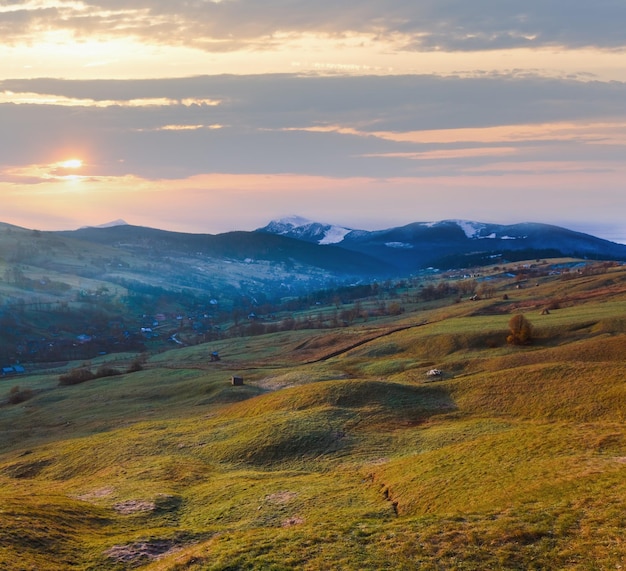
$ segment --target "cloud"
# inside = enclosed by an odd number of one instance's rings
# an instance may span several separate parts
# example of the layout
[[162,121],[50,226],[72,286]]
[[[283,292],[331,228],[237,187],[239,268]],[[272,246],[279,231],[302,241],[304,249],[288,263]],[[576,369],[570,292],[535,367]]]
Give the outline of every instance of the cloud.
[[[576,211],[577,217],[616,218],[624,213],[626,86],[624,70],[626,3],[620,0],[577,1],[414,0],[279,0],[0,0],[0,160],[0,184],[5,210],[18,209],[18,196],[30,199],[29,212],[68,212],[80,203],[91,216],[126,217],[122,207],[132,196],[135,215],[177,218],[180,229],[192,218],[200,225],[220,195],[223,207],[215,210],[214,223],[232,220],[246,204],[250,218],[305,209],[307,215],[328,219],[323,213],[346,213],[375,219],[407,216],[407,222],[424,217],[477,217],[489,210],[492,220],[534,210],[545,200],[545,216]],[[59,170],[72,157],[84,161],[79,172]],[[193,75],[226,71],[241,75]]]
[[199,112],[203,104],[215,105],[214,114],[227,113],[234,117],[241,115],[243,123],[269,127],[290,127],[299,119],[308,124],[370,124],[372,130],[390,129],[403,130],[479,126],[559,120],[622,116],[626,83],[543,78],[538,76],[518,77],[512,74],[482,77],[438,76],[428,75],[368,76],[302,76],[294,74],[227,75],[164,79],[132,80],[100,80],[24,79],[0,81],[0,92],[39,94],[45,96],[126,105],[133,101],[151,103],[157,109],[177,104]]
[[132,2],[106,0],[61,1],[25,0],[0,4],[0,35],[6,43],[30,41],[39,34],[56,31],[69,32],[77,39],[95,36],[105,38],[134,37],[151,44],[182,45],[213,52],[274,49],[288,41],[312,35],[339,42],[354,36],[360,36],[400,51],[474,51],[549,46],[572,48],[593,47],[605,49],[624,49],[626,45],[623,24],[626,19],[626,4],[618,0],[599,0],[573,3],[569,0],[527,0],[523,2],[499,2],[492,0],[451,0],[444,2],[437,0],[368,0],[320,1],[300,0],[237,0],[190,2],[172,2],[168,0],[136,0]]
[[626,143],[620,133],[626,121],[626,84],[508,76],[486,77],[387,76],[327,77],[279,74],[259,76],[207,76],[177,79],[108,81],[38,79],[0,81],[0,93],[19,102],[22,93],[29,94],[30,104],[0,103],[0,121],[11,137],[0,138],[0,167],[6,171],[24,165],[48,164],[77,156],[85,161],[85,175],[98,177],[132,175],[148,179],[182,179],[205,173],[260,174],[277,173],[337,177],[403,177],[464,174],[471,168],[486,168],[504,154],[514,163],[575,161],[584,169],[594,161],[619,161]]

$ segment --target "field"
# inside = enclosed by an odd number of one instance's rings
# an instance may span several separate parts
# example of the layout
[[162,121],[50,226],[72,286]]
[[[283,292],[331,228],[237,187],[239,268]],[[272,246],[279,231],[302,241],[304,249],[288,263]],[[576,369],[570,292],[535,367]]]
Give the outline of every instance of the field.
[[[417,291],[405,291],[404,312],[379,319],[360,318],[336,328],[286,331],[227,339],[150,354],[130,373],[136,353],[121,353],[40,368],[25,375],[0,377],[0,568],[10,570],[198,571],[203,570],[462,570],[619,569],[626,564],[626,306],[626,268],[617,265],[600,272],[546,276],[531,282],[498,279],[482,299],[418,300]],[[120,373],[75,384],[59,384],[59,377],[77,368],[114,368]],[[532,324],[532,340],[523,346],[507,343],[511,316],[521,314]],[[232,386],[231,376],[242,375],[244,386]],[[218,351],[222,360],[210,363],[210,352]]]

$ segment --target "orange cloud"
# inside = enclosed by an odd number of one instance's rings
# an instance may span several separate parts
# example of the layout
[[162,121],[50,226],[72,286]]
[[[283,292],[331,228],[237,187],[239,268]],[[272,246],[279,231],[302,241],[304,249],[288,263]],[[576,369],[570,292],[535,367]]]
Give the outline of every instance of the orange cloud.
[[300,131],[343,134],[378,138],[395,142],[433,144],[466,143],[487,143],[547,141],[569,141],[576,139],[595,144],[625,143],[626,139],[626,122],[598,122],[586,123],[556,122],[547,123],[516,125],[504,125],[488,127],[457,128],[411,131],[386,131],[366,130],[338,125],[332,125],[286,128],[285,131]]

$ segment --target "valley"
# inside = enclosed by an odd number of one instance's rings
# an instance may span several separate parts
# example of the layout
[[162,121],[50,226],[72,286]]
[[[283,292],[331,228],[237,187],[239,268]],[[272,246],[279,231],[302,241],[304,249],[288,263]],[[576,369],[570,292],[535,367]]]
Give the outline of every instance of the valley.
[[[626,269],[622,264],[574,259],[532,260],[443,272],[424,271],[409,278],[354,284],[335,284],[288,297],[266,310],[259,303],[241,307],[235,324],[234,299],[206,286],[173,290],[157,283],[163,266],[140,267],[140,259],[101,244],[83,255],[82,267],[72,255],[56,256],[47,283],[67,283],[70,289],[32,292],[44,260],[21,258],[22,282],[2,281],[4,300],[29,293],[41,304],[66,302],[71,315],[84,315],[73,334],[92,321],[89,307],[128,319],[123,330],[141,332],[143,316],[164,315],[162,335],[108,351],[49,360],[18,359],[25,371],[0,377],[0,567],[13,570],[111,570],[358,569],[428,570],[451,569],[616,569],[626,558],[623,536],[626,490]],[[128,306],[129,288],[111,277],[131,268],[156,278],[145,305]],[[191,301],[219,325],[222,334],[201,340],[192,326],[178,329],[176,315],[190,316]],[[41,320],[43,307],[18,311],[13,327],[50,336],[50,324]],[[519,344],[510,342],[512,316],[523,315],[529,324],[529,337]],[[59,265],[81,267],[72,283]],[[100,273],[93,270],[99,257],[111,259]],[[3,250],[4,274],[16,265]],[[221,318],[211,299],[227,307]],[[95,375],[80,382],[77,369]],[[177,331],[184,344],[167,341]],[[73,376],[77,383],[61,383],[63,375]],[[232,376],[241,376],[244,385],[232,385]],[[29,232],[21,240],[42,240]],[[87,291],[88,302],[75,297]]]
[[[369,319],[401,314],[409,298],[427,300],[466,294],[468,279],[459,292],[438,276],[471,277],[474,268],[487,264],[499,268],[488,279],[505,276],[525,280],[532,271],[521,266],[525,255],[531,260],[576,255],[585,256],[564,269],[544,264],[538,271],[541,275],[585,268],[590,260],[626,260],[626,246],[546,225],[497,226],[465,221],[419,223],[382,232],[350,231],[297,219],[303,226],[275,223],[254,232],[233,232],[217,235],[184,234],[122,224],[60,232],[42,232],[0,223],[0,367],[8,369],[23,362],[40,363],[92,358],[109,353],[155,351],[235,337],[287,330],[337,327],[351,324],[362,312],[359,306],[347,308],[346,304],[366,298],[375,300],[365,311]],[[482,295],[490,289],[489,281],[481,280]],[[445,264],[438,269],[426,264],[436,261]],[[314,305],[322,311],[301,312]]]

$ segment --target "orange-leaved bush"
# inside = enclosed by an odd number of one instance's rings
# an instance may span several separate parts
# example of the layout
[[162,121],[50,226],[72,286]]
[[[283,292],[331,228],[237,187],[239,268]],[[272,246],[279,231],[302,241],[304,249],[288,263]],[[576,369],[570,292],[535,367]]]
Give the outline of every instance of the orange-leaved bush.
[[532,339],[532,325],[528,319],[522,314],[517,314],[510,318],[508,325],[510,331],[507,339],[507,343],[515,345],[524,345],[530,343]]

